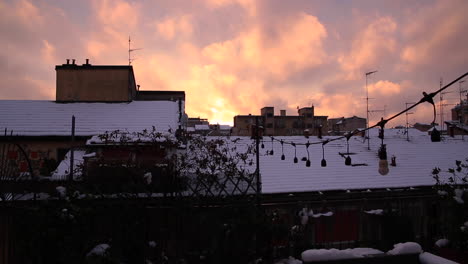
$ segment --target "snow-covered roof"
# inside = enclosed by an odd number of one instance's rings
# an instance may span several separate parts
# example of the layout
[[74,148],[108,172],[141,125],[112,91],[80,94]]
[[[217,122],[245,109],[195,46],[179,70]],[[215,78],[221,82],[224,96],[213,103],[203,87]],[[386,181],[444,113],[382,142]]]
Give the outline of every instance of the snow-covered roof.
[[13,135],[28,136],[67,136],[71,134],[71,129],[72,115],[76,117],[75,136],[88,136],[105,133],[106,131],[125,130],[132,132],[142,131],[144,129],[151,129],[154,125],[159,132],[167,132],[170,128],[173,133],[178,128],[179,112],[178,103],[170,101],[134,101],[126,103],[58,103],[51,101],[27,100],[0,100],[0,131],[6,130],[13,131]]
[[211,129],[209,127],[209,125],[195,125],[194,128],[195,126],[195,130],[207,130]]
[[[274,155],[266,155],[267,151],[271,150],[271,141],[269,137],[263,137],[265,148],[260,150],[260,169],[263,193],[285,193],[319,191],[393,188],[427,186],[433,186],[435,182],[431,174],[434,167],[438,167],[445,171],[449,168],[455,168],[455,160],[465,160],[468,156],[468,140],[463,141],[459,138],[446,138],[441,142],[431,142],[430,137],[427,133],[413,129],[409,130],[410,142],[406,141],[406,136],[403,129],[386,129],[384,143],[387,147],[388,163],[390,164],[392,155],[396,157],[396,167],[389,166],[389,173],[381,176],[378,171],[379,167],[379,159],[377,155],[381,140],[377,138],[378,130],[373,128],[370,132],[371,140],[371,150],[367,150],[367,142],[363,144],[363,137],[353,136],[349,141],[351,156],[352,164],[367,164],[367,166],[345,166],[345,160],[339,153],[346,153],[346,140],[342,139],[325,144],[325,158],[327,162],[327,167],[321,167],[322,153],[322,148],[321,144],[309,146],[311,166],[307,168],[301,159],[307,155],[305,146],[297,146],[297,156],[299,160],[298,164],[293,163],[294,153],[294,147],[284,144],[284,150],[285,160],[281,160],[281,146],[280,142],[274,142]],[[297,136],[295,137],[277,137],[277,139],[297,143],[316,142],[321,140],[313,136],[308,139],[304,137]],[[238,144],[253,144],[253,140],[248,137],[242,137]]]

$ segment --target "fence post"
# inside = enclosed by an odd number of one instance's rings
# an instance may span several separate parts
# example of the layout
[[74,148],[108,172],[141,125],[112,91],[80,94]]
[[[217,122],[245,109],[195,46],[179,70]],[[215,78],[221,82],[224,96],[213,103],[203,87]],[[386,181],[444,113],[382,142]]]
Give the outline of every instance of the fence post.
[[72,119],[71,138],[70,158],[70,165],[69,182],[71,182],[73,181],[74,165],[74,150],[75,132],[75,117],[73,114]]

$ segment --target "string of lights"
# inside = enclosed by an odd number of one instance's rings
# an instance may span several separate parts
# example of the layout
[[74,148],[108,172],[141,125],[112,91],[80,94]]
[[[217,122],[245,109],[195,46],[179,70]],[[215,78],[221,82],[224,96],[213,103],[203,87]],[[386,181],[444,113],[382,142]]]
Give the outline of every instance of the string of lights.
[[[274,141],[281,143],[281,160],[285,160],[284,149],[284,144],[290,145],[294,147],[294,163],[298,163],[297,154],[297,146],[305,146],[307,154],[306,167],[310,167],[311,163],[310,158],[309,147],[312,145],[322,144],[322,157],[321,166],[326,168],[327,164],[325,158],[325,145],[331,142],[339,140],[346,139],[347,153],[346,151],[345,165],[350,166],[352,163],[349,150],[349,139],[353,136],[359,133],[363,133],[374,128],[379,127],[379,137],[381,140],[381,145],[378,151],[379,161],[379,173],[385,175],[389,173],[386,148],[384,141],[384,129],[386,124],[390,121],[409,111],[419,105],[426,102],[433,105],[433,115],[434,115],[432,123],[433,129],[431,135],[431,141],[435,142],[440,141],[440,132],[435,129],[436,109],[434,101],[434,97],[468,75],[468,72],[432,93],[423,92],[423,97],[417,102],[396,114],[386,119],[382,118],[379,122],[365,129],[349,132],[342,136],[313,142],[308,141],[305,143],[301,142],[287,141],[270,136],[271,142],[271,150],[266,153],[273,156],[274,152]],[[265,147],[262,139],[261,148]]]
[[304,146],[309,145],[322,144],[326,141],[330,142],[345,139],[349,140],[349,138],[359,133],[365,132],[376,127],[383,127],[390,121],[409,111],[417,106],[422,103],[427,102],[434,106],[434,118],[432,124],[435,125],[436,111],[435,104],[433,98],[438,94],[465,77],[468,76],[468,72],[467,72],[448,84],[436,91],[432,93],[428,94],[425,92],[423,92],[423,97],[417,102],[398,113],[386,119],[383,119],[372,126],[365,129],[349,132],[345,135],[334,138],[331,138],[314,142],[310,142],[304,143],[298,142],[286,141],[282,139],[278,139],[270,135],[272,142],[273,147],[273,141],[282,142],[286,144],[292,145],[293,143],[297,146],[302,145]]

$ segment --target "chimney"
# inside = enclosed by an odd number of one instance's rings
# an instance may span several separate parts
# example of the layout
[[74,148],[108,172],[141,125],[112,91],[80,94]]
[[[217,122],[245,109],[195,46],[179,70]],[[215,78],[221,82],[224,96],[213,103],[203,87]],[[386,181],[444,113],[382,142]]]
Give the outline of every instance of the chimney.
[[286,116],[286,110],[280,110],[280,116]]
[[75,59],[72,59],[72,64],[75,65]]
[[70,59],[66,59],[67,63],[65,64],[69,65]]
[[89,59],[86,59],[86,61],[85,65],[91,65],[89,63]]

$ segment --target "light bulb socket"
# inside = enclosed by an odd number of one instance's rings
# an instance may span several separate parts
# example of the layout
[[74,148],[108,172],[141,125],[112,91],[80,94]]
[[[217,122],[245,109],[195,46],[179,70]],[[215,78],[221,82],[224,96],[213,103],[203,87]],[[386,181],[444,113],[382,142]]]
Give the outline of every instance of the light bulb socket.
[[322,167],[326,167],[327,165],[327,163],[325,159],[322,159],[321,161],[321,165]]
[[346,157],[345,161],[345,165],[348,166],[350,166],[352,161],[350,157],[348,157],[350,156]]

